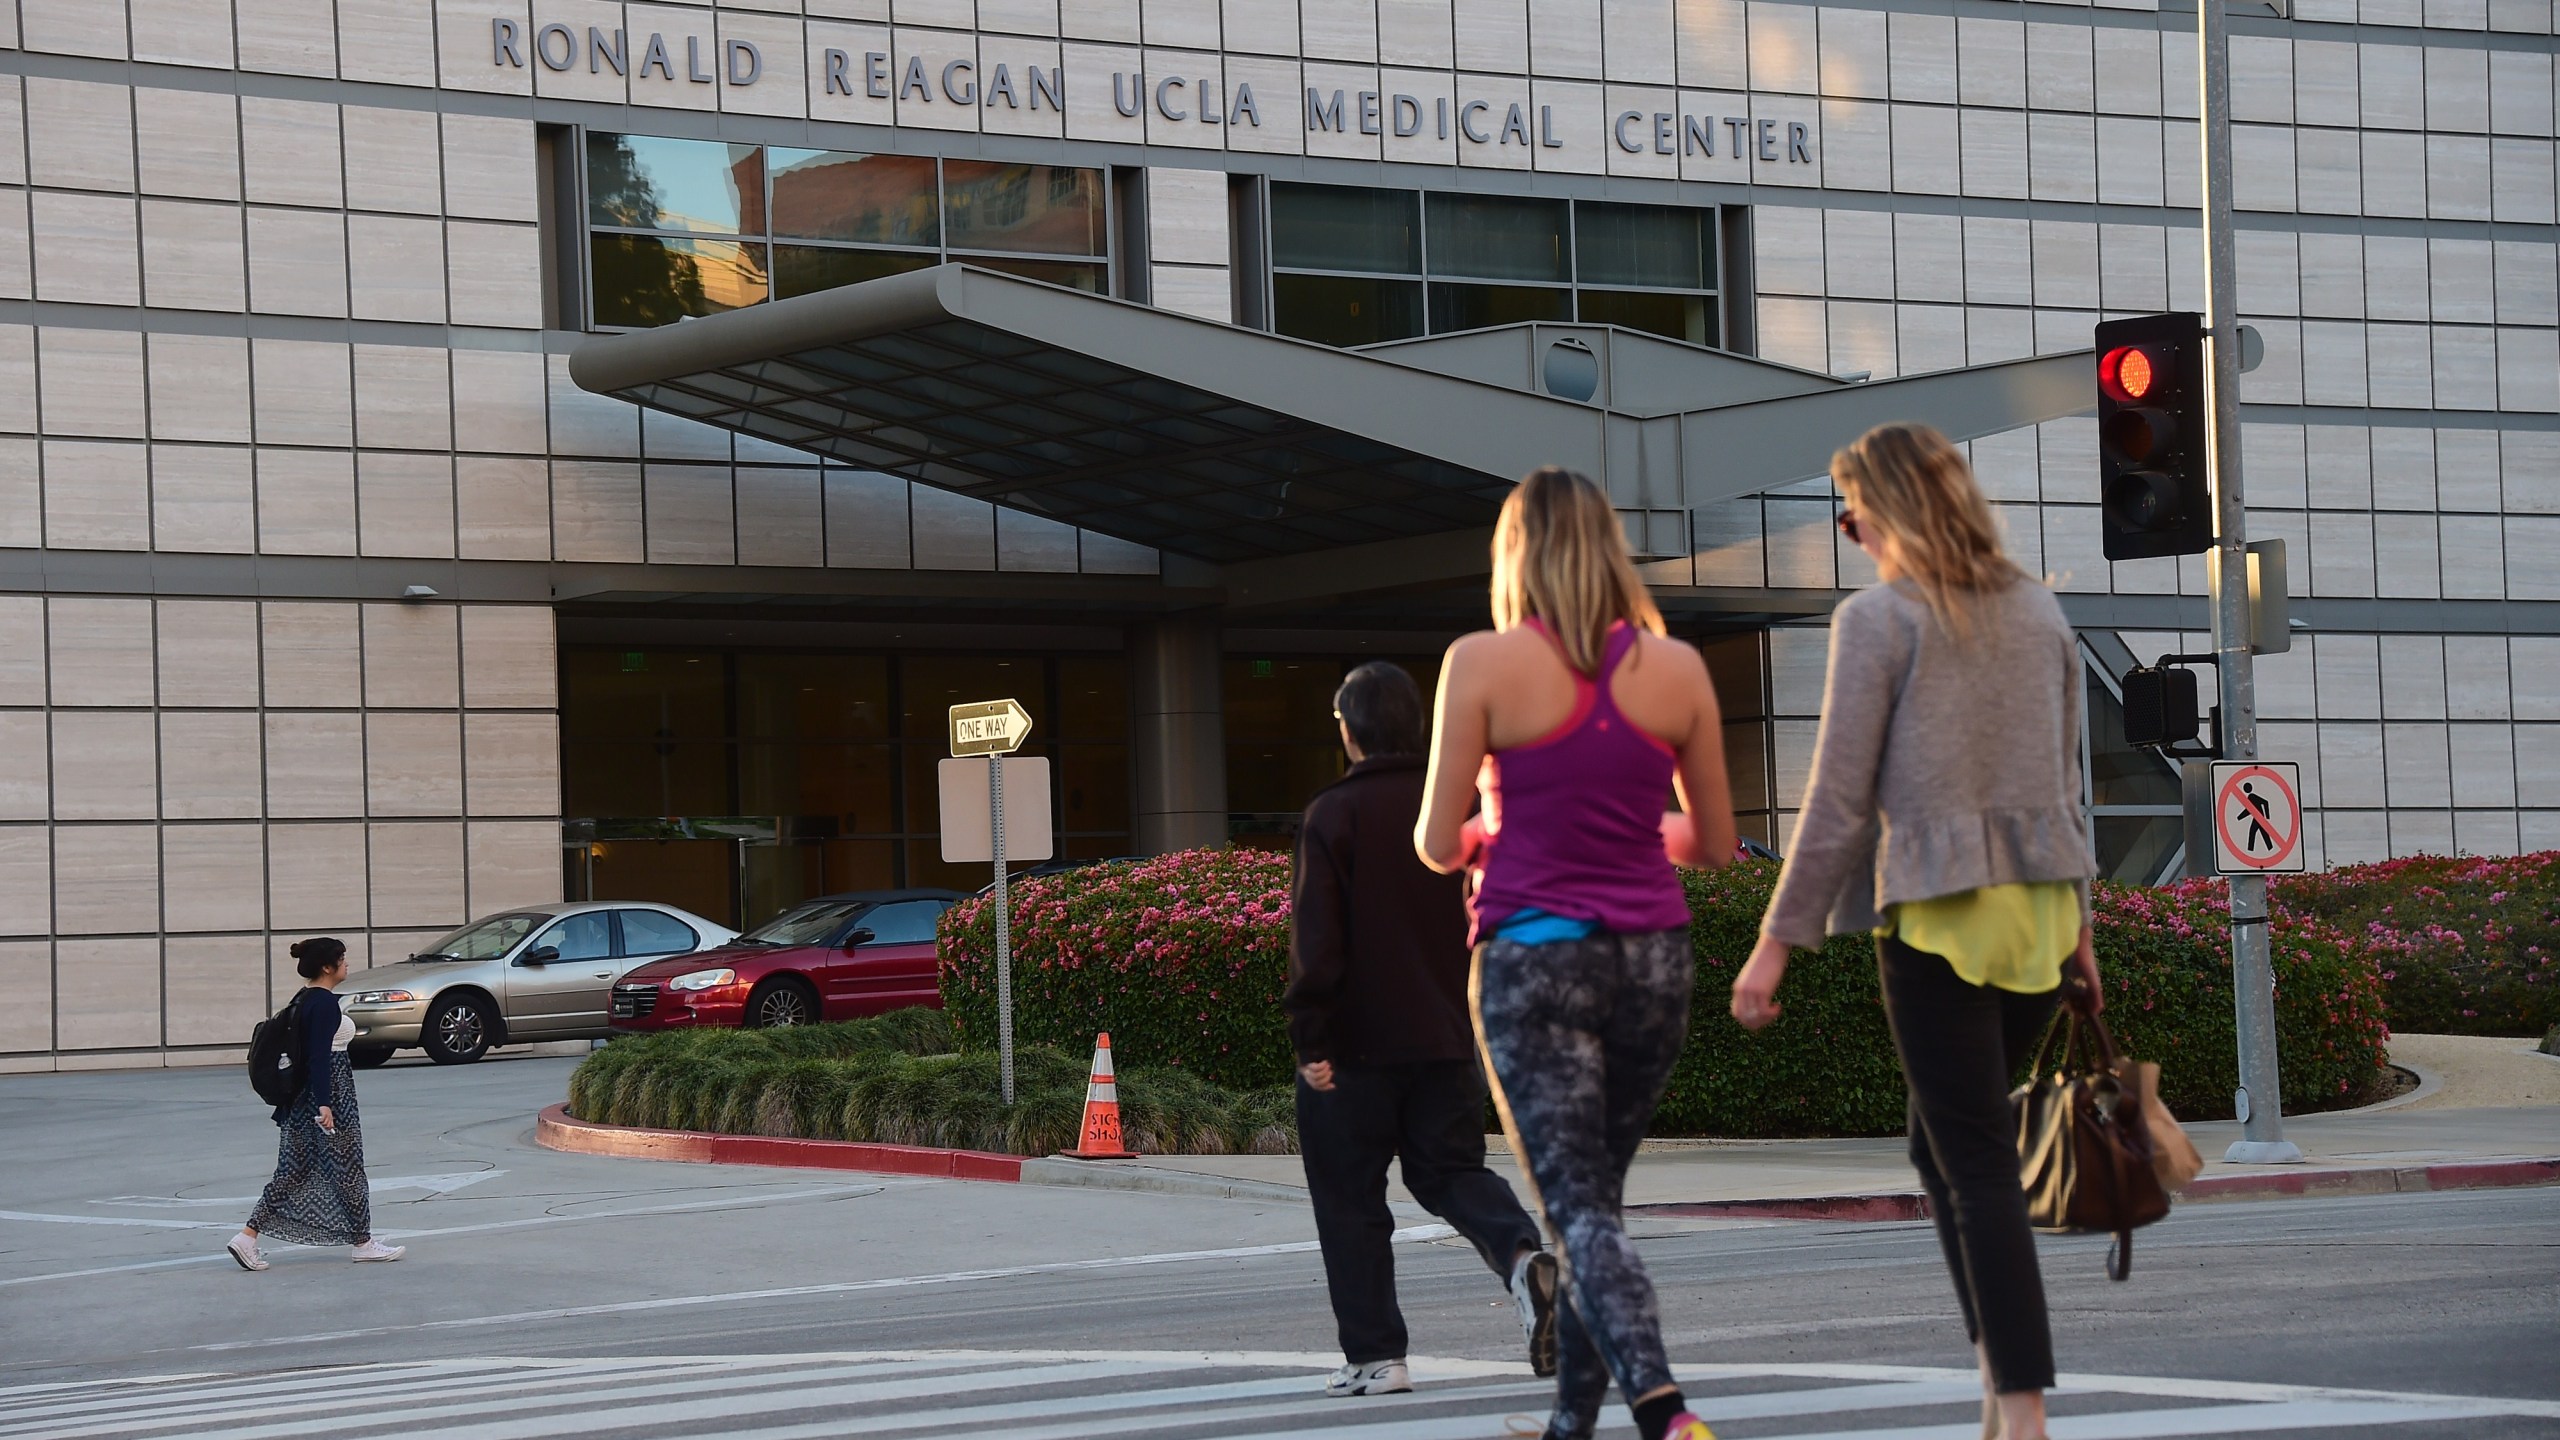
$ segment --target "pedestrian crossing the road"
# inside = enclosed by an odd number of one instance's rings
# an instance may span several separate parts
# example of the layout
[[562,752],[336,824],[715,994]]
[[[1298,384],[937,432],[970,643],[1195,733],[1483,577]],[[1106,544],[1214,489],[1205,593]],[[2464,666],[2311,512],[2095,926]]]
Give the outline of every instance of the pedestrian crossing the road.
[[[1536,1432],[1551,1388],[1515,1363],[1415,1359],[1415,1394],[1336,1401],[1320,1393],[1330,1356],[1272,1353],[924,1351],[710,1357],[476,1358],[0,1388],[0,1440],[388,1440],[542,1440],[565,1436],[671,1440],[831,1440],[837,1436],[961,1434],[1019,1440],[1130,1436],[1232,1440],[1465,1440]],[[2327,1436],[2467,1436],[2484,1433],[2560,1434],[2560,1403],[2137,1376],[2067,1376],[2052,1400],[2055,1440],[2118,1440],[2312,1431]],[[1681,1366],[1694,1409],[1729,1436],[1793,1440],[1977,1440],[1979,1383],[1968,1371],[1896,1366],[1816,1365]],[[1602,1435],[1632,1433],[1624,1411],[1612,1407]]]

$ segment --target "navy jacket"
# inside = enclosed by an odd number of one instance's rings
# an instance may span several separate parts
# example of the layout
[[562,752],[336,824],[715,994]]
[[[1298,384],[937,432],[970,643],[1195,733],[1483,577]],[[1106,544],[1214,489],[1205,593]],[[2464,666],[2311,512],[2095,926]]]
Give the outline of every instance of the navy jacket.
[[[294,1051],[304,1068],[305,1088],[315,1107],[333,1104],[332,1046],[341,1017],[340,1003],[335,993],[319,986],[307,986],[300,994],[295,1014]],[[292,1105],[275,1108],[272,1118],[283,1124]]]

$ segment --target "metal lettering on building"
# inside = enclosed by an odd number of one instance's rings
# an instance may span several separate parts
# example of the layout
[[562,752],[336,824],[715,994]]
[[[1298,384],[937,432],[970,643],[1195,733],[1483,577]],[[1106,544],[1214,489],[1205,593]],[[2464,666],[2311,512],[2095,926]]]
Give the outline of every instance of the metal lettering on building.
[[[493,67],[615,75],[633,82],[632,101],[647,104],[638,84],[753,86],[768,73],[763,50],[752,40],[632,31],[494,17],[490,24]],[[990,65],[968,55],[930,60],[919,53],[820,47],[811,79],[822,95],[917,105],[1067,113],[1069,89],[1064,65]],[[1447,141],[1471,149],[1567,149],[1578,137],[1560,132],[1554,105],[1309,86],[1302,97],[1305,132]],[[1683,103],[1671,110],[1622,110],[1606,116],[1597,142],[1629,155],[1720,158],[1786,165],[1814,163],[1814,133],[1807,121],[1693,112]],[[1260,129],[1264,107],[1248,81],[1225,87],[1215,78],[1137,70],[1110,74],[1110,104],[1120,118]]]

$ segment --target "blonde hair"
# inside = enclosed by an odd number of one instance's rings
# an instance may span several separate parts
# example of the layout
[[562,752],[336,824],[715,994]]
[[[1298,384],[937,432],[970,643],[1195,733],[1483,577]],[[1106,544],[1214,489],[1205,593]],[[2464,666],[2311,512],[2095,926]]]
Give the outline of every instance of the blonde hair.
[[1666,631],[1660,613],[1635,572],[1620,523],[1604,492],[1588,477],[1560,467],[1546,465],[1524,477],[1504,501],[1492,541],[1491,609],[1496,629],[1509,630],[1534,616],[1552,632],[1571,666],[1587,675],[1597,675],[1612,624],[1622,620],[1659,636]]
[[1993,511],[1961,453],[1943,434],[1923,424],[1895,423],[1876,427],[1833,455],[1830,474],[1861,521],[1872,523],[1896,542],[1904,572],[1918,587],[1940,624],[1959,639],[1971,633],[1976,599],[2026,576],[2004,552]]

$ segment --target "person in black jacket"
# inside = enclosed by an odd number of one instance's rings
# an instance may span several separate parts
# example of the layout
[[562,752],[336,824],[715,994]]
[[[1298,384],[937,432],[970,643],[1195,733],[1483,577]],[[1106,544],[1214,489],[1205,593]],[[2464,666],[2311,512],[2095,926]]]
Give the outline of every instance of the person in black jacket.
[[1282,999],[1300,1072],[1296,1101],[1303,1158],[1345,1363],[1328,1383],[1328,1394],[1365,1395],[1408,1390],[1407,1331],[1396,1300],[1390,1239],[1396,1225],[1384,1194],[1389,1161],[1401,1160],[1403,1183],[1416,1200],[1467,1238],[1512,1291],[1537,1375],[1554,1374],[1556,1263],[1508,1185],[1485,1167],[1486,1094],[1467,998],[1470,957],[1461,878],[1434,874],[1419,861],[1411,838],[1422,800],[1426,746],[1424,701],[1411,676],[1394,664],[1372,661],[1347,675],[1333,701],[1351,769],[1309,803],[1297,847],[1289,982]]
[[369,1212],[369,1183],[365,1172],[361,1125],[348,1049],[356,1028],[343,1014],[335,993],[349,973],[345,945],[333,937],[313,937],[290,947],[299,976],[311,983],[294,998],[294,1044],[305,1078],[303,1090],[271,1116],[281,1129],[278,1165],[249,1220],[226,1248],[246,1271],[269,1268],[258,1243],[263,1235],[307,1245],[352,1244],[354,1261],[396,1262],[406,1247],[384,1245],[372,1237]]

